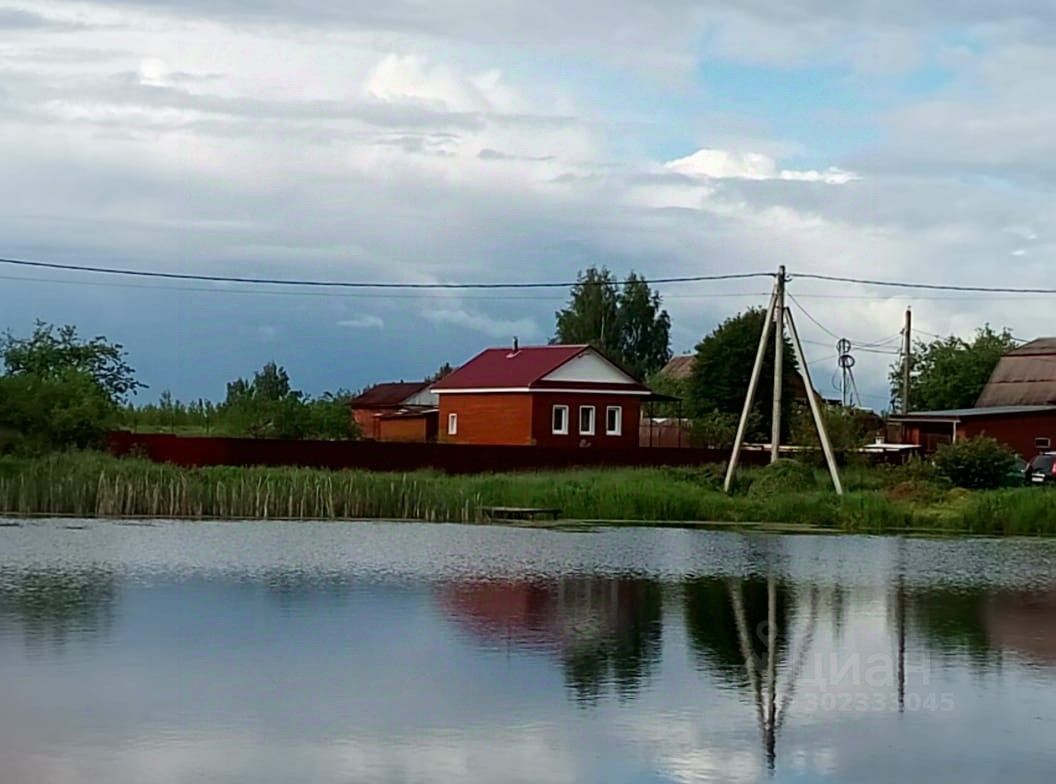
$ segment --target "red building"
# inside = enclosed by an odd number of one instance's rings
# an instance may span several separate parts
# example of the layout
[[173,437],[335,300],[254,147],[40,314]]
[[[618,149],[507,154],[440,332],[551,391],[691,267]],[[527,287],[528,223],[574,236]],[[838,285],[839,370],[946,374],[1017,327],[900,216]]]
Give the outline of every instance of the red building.
[[468,444],[540,445],[578,447],[638,447],[641,403],[653,393],[637,379],[588,345],[551,345],[520,348],[516,345],[512,348],[489,348],[431,387],[439,400],[439,441]]
[[1028,459],[1040,451],[1050,450],[1056,442],[1056,405],[1020,405],[935,411],[913,412],[909,414],[891,417],[890,422],[900,424],[902,443],[919,445],[926,454],[933,453],[939,446],[964,439],[985,436],[992,437],[1012,448],[1020,455]]
[[[426,441],[431,433],[435,439],[435,420],[436,398],[431,394],[427,381],[383,383],[374,385],[349,401],[351,414],[364,438],[370,440],[402,440]],[[429,411],[432,411],[432,422],[430,427]]]

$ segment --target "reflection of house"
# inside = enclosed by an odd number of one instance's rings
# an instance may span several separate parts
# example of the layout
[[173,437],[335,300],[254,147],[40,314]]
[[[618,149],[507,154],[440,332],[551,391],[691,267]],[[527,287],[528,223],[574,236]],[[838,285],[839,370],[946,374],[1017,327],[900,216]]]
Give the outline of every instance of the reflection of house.
[[988,603],[985,615],[986,630],[992,647],[1002,650],[1016,652],[1035,662],[1048,665],[1056,664],[1056,590],[1038,594],[1017,593],[999,594]]
[[432,386],[439,399],[441,441],[468,444],[546,445],[550,446],[637,447],[641,402],[652,394],[640,381],[588,345],[556,345],[520,347],[515,343],[512,348],[488,348]]
[[569,577],[553,583],[536,583],[520,581],[455,583],[442,589],[440,599],[451,618],[486,642],[511,644],[554,652],[564,663],[569,684],[580,697],[596,697],[609,680],[622,694],[633,691],[659,658],[662,614],[662,598],[659,584],[646,580]]
[[369,388],[349,402],[352,415],[364,438],[382,441],[411,441],[422,442],[435,439],[437,426],[437,397],[430,391],[428,382],[409,382],[383,383]]

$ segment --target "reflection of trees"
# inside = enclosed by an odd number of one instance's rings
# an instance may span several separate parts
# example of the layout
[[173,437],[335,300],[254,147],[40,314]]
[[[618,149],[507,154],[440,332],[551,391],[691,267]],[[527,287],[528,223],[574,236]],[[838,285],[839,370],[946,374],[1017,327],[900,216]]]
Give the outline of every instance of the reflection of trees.
[[114,576],[106,569],[86,569],[66,570],[59,568],[20,570],[0,581],[0,622],[11,619],[20,624],[28,643],[32,645],[51,644],[61,648],[71,635],[92,637],[107,634],[111,626],[116,593]]
[[[700,668],[713,669],[738,686],[750,686],[745,670],[745,664],[735,611],[728,581],[724,579],[703,578],[689,581],[683,586],[685,621],[691,648]],[[767,580],[757,578],[739,581],[750,650],[757,661],[764,659],[767,654],[768,590]],[[787,586],[776,586],[776,618],[778,628],[787,630],[790,604]],[[777,651],[779,658],[783,658],[787,640],[786,635],[779,634],[777,638]]]
[[662,600],[660,584],[651,581],[581,579],[561,581],[558,592],[557,613],[564,643],[562,653],[567,683],[579,699],[597,699],[610,681],[621,696],[626,697],[636,692],[642,680],[648,677],[659,658],[662,626]]
[[552,652],[561,659],[568,686],[578,700],[596,700],[610,684],[621,697],[633,695],[659,659],[662,622],[662,588],[656,581],[627,578],[571,577],[544,583],[518,581],[461,583],[443,587],[440,598],[449,615],[482,639]]
[[935,653],[939,655],[962,652],[967,654],[971,660],[981,663],[990,660],[993,654],[985,627],[985,609],[988,598],[988,591],[979,587],[956,589],[932,587],[926,590],[910,594],[907,599],[912,617],[921,634],[922,641]]

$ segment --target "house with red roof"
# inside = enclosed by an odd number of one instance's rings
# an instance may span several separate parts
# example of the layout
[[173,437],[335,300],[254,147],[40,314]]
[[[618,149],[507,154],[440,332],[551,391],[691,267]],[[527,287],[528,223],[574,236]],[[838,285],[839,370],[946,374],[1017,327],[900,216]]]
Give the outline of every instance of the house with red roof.
[[436,430],[436,399],[429,390],[429,383],[425,381],[407,382],[400,381],[377,384],[367,389],[349,401],[351,414],[364,439],[386,441],[426,441],[435,440]]
[[512,348],[488,348],[431,387],[439,402],[439,441],[465,444],[532,445],[611,448],[638,446],[641,404],[653,393],[635,377],[589,345],[553,345],[521,347],[515,342]]

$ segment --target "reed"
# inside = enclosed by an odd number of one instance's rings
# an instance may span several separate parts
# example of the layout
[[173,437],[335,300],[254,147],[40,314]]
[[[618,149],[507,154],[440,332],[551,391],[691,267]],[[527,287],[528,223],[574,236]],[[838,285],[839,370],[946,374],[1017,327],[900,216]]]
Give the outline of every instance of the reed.
[[118,459],[94,452],[73,452],[38,458],[0,458],[0,514],[51,516],[261,519],[388,519],[480,523],[482,505],[559,507],[566,519],[655,522],[686,521],[789,523],[870,532],[918,529],[1004,534],[1056,533],[1056,494],[1031,488],[972,493],[936,487],[923,496],[903,498],[889,489],[898,476],[863,472],[850,478],[851,491],[841,500],[821,483],[812,491],[749,495],[750,471],[739,484],[740,492],[730,497],[719,490],[715,468],[574,470],[532,473],[450,476],[434,472],[380,473],[282,468],[217,468],[185,469],[133,459]]

